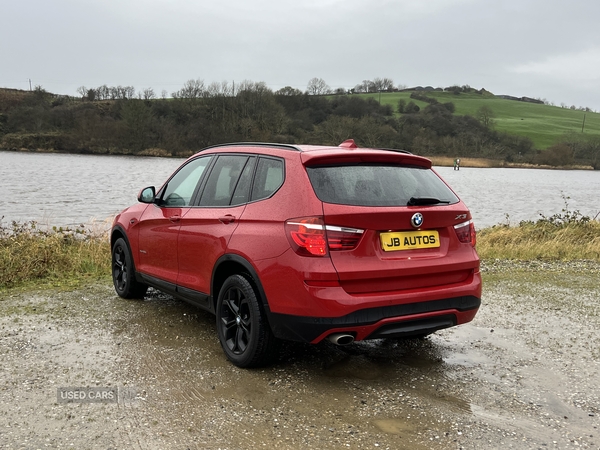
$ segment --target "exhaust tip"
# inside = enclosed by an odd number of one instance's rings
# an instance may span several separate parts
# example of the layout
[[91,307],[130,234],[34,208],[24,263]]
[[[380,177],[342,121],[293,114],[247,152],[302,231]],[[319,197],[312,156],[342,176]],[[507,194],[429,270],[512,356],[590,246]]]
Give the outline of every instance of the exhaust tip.
[[350,344],[354,341],[354,337],[352,334],[344,333],[335,333],[329,336],[328,337],[329,341],[337,345],[341,345],[341,346]]

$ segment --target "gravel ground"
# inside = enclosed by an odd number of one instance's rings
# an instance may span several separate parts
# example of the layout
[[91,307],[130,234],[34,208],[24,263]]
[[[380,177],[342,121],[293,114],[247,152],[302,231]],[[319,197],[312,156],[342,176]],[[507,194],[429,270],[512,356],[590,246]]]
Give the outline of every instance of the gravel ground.
[[[240,370],[227,362],[218,343],[213,317],[174,299],[152,292],[143,302],[118,299],[109,283],[98,283],[76,291],[0,292],[0,448],[204,449],[301,448],[460,449],[503,448],[532,449],[600,449],[600,345],[600,264],[591,262],[559,263],[492,261],[483,265],[484,293],[481,310],[472,323],[438,333],[423,340],[378,340],[337,347],[327,342],[316,346],[286,343],[279,363],[260,370]],[[65,403],[59,400],[58,387],[118,387],[118,401],[111,403]]]

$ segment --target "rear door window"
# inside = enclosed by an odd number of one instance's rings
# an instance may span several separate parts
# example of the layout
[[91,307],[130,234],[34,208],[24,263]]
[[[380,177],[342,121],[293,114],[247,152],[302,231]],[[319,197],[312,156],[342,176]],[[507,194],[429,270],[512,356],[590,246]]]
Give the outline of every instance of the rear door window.
[[280,188],[283,183],[284,177],[284,165],[282,160],[278,159],[261,157],[259,160],[254,181],[251,200],[253,201],[268,198]]
[[419,198],[436,199],[445,204],[453,204],[459,201],[455,194],[447,186],[432,170],[420,167],[374,164],[344,165],[307,167],[307,171],[314,190],[317,196],[321,201],[329,203],[359,206],[406,206],[411,198]]
[[[217,160],[209,175],[202,193],[199,204],[201,206],[230,206],[234,204],[242,204],[247,198],[247,191],[249,187],[248,179],[251,174],[251,167],[249,172],[244,170],[249,159],[248,155],[220,155]],[[236,190],[241,177],[243,182],[239,190]],[[245,187],[246,192],[242,191]],[[243,171],[245,175],[242,177]]]

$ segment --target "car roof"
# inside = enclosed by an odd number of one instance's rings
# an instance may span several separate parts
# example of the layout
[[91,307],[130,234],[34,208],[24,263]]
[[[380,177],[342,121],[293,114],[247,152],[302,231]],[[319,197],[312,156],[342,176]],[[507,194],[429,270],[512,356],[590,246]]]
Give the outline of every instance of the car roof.
[[207,152],[217,152],[230,150],[235,152],[252,151],[258,148],[264,149],[300,152],[303,165],[314,165],[326,163],[354,163],[358,162],[375,163],[393,163],[407,165],[414,165],[426,168],[431,168],[431,160],[403,150],[393,149],[365,148],[356,146],[354,140],[350,139],[343,142],[338,146],[316,145],[300,145],[254,142],[241,142],[215,145],[202,150],[195,155]]

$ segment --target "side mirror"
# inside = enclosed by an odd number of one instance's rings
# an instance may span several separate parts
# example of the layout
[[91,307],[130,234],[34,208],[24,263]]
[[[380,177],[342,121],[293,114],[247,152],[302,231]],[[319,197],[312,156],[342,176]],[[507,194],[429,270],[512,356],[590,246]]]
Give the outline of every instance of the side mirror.
[[150,204],[155,202],[155,197],[156,195],[155,188],[156,187],[152,186],[151,187],[147,187],[141,190],[138,195],[138,201],[142,203],[145,203]]

